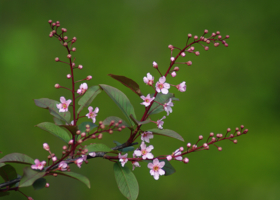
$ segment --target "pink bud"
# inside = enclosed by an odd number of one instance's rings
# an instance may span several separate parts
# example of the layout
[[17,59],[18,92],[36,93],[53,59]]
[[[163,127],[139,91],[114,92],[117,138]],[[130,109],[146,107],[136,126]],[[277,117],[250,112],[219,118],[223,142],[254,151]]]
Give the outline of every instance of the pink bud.
[[203,136],[201,134],[199,137],[199,140],[202,140],[203,138]]
[[229,35],[226,35],[225,39],[226,37],[226,39],[229,38]]
[[67,58],[71,58],[71,54],[69,54],[68,53]]
[[65,28],[60,29],[63,31],[61,32],[67,32],[67,29]]
[[222,151],[222,147],[218,147],[218,150],[221,151]]
[[191,143],[187,143],[187,147],[190,148],[191,147]]
[[212,37],[216,36],[216,33],[212,33],[211,37],[212,35]]
[[49,22],[51,25],[52,21],[53,20],[48,20],[48,24]]
[[168,44],[168,48],[171,50],[174,50],[174,46],[170,44],[169,46]]
[[57,58],[56,56],[55,61],[58,62],[59,60],[58,56]]
[[81,69],[84,67],[81,65],[79,65],[78,68]]
[[182,52],[181,55],[183,57],[185,57],[186,53],[185,55],[185,52]]
[[85,137],[86,135],[86,133],[84,131],[82,134],[81,132],[81,137]]
[[214,43],[215,48],[216,47],[219,46],[219,45],[218,41],[217,43]]
[[60,85],[59,84],[55,84],[55,88],[58,88],[56,89],[60,88]]
[[238,131],[239,129],[237,126],[235,130]]
[[72,42],[72,43],[76,42],[77,38],[75,37],[73,37]]
[[194,51],[195,47],[194,48],[193,46],[189,48],[190,51]]
[[53,162],[57,161],[57,157],[55,156],[53,157],[52,158]]
[[214,133],[212,131],[210,134],[210,137],[213,137],[214,135]]
[[195,54],[196,56],[200,55],[199,51],[196,51]]
[[70,79],[71,78],[71,74],[67,74],[67,78]]
[[218,39],[221,39],[223,37],[220,35],[219,34]]
[[75,63],[72,63],[72,67],[76,66],[75,65]]
[[176,76],[176,72],[174,70],[171,74],[172,77],[175,77]]
[[228,47],[228,44],[226,43],[223,45],[226,47]]
[[175,68],[174,66],[174,71],[179,71],[179,67],[177,65]]
[[92,78],[92,76],[88,75],[90,76],[87,76],[86,80],[91,80]]
[[228,127],[227,132],[230,132],[232,130],[229,128]]
[[52,26],[56,26],[56,23],[52,23]]
[[49,187],[49,183],[46,183],[45,187],[48,188]]
[[192,34],[188,34],[188,37],[191,38],[192,36]]
[[154,61],[153,62],[153,67],[157,69],[158,68],[158,64]]
[[237,133],[237,136],[240,136],[241,134],[241,132],[239,130]]
[[179,151],[183,152],[181,151],[184,151],[184,149],[185,148],[181,147],[180,146]]
[[206,143],[203,144],[204,147],[208,147],[208,144]]
[[67,42],[64,42],[63,45],[64,46],[66,47],[68,44]]
[[65,144],[63,147],[63,150],[67,150],[67,146]]
[[188,158],[184,158],[183,161],[183,162],[187,164],[189,161],[189,159]]
[[220,31],[217,31],[216,34],[219,35],[220,33]]
[[75,46],[74,48],[73,46],[72,51],[75,52],[76,50]]
[[237,141],[237,140],[233,140],[233,141],[236,145]]
[[190,66],[192,65],[192,61],[190,61],[186,62],[187,65]]
[[69,38],[66,36],[64,36],[63,39],[66,40]]
[[73,143],[73,140],[72,139],[67,143],[70,145],[74,144]]
[[47,143],[43,143],[43,148],[47,151],[51,150],[50,149],[48,144]]
[[172,160],[172,156],[170,155],[169,155],[165,158],[169,161]]
[[204,33],[207,34],[208,32],[207,28],[206,30],[205,28]]
[[195,34],[194,39],[197,40],[198,38],[197,34],[196,36]]
[[175,59],[176,58],[172,57],[169,59],[173,62]]
[[49,37],[53,37],[53,33],[51,32],[50,31]]
[[206,46],[204,48],[206,51],[210,49],[208,48],[210,47]]

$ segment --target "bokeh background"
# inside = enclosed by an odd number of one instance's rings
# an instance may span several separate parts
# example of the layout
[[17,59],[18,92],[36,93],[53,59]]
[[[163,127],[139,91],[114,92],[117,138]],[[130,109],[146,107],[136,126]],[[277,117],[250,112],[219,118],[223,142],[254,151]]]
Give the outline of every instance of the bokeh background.
[[[60,21],[62,27],[67,28],[67,37],[77,36],[75,58],[75,63],[84,65],[84,69],[76,71],[75,79],[81,79],[91,74],[94,78],[87,84],[94,85],[101,83],[115,86],[127,94],[134,106],[138,117],[142,116],[143,108],[139,97],[119,83],[108,76],[109,73],[127,76],[138,82],[144,95],[153,91],[141,81],[148,71],[158,79],[160,75],[152,67],[152,62],[156,61],[163,72],[168,67],[170,55],[169,44],[183,48],[189,33],[200,36],[206,28],[211,33],[219,30],[223,36],[230,35],[227,48],[223,46],[215,47],[211,45],[207,52],[200,46],[195,46],[200,52],[200,57],[189,53],[182,61],[192,60],[193,66],[181,65],[177,77],[168,79],[168,83],[177,84],[186,80],[187,88],[186,93],[179,93],[174,87],[170,91],[175,92],[180,101],[175,103],[172,114],[165,120],[164,128],[173,129],[184,137],[185,143],[170,138],[157,136],[152,140],[154,155],[169,154],[180,146],[186,147],[187,142],[195,143],[199,135],[207,137],[210,132],[225,133],[228,127],[233,129],[243,124],[249,129],[248,134],[239,138],[237,144],[227,141],[219,142],[224,151],[219,152],[213,145],[209,151],[202,151],[188,155],[190,163],[171,162],[177,171],[173,176],[162,177],[156,182],[150,174],[145,162],[141,163],[142,167],[134,170],[140,186],[139,200],[156,198],[164,200],[175,199],[240,200],[279,199],[280,191],[279,151],[280,109],[279,56],[280,6],[278,1],[246,0],[225,1],[219,0],[210,1],[162,0],[74,1],[40,1],[0,0],[0,36],[1,40],[0,57],[1,93],[0,104],[1,136],[0,143],[1,157],[9,153],[18,152],[46,161],[47,152],[43,150],[42,145],[46,141],[58,156],[64,142],[34,126],[39,123],[53,120],[48,111],[35,106],[33,99],[44,97],[59,100],[60,95],[70,98],[70,94],[66,90],[53,88],[55,83],[67,86],[70,82],[66,77],[69,72],[68,66],[54,61],[55,56],[66,60],[67,53],[57,40],[48,36],[50,29],[47,20]],[[51,188],[35,191],[30,187],[21,190],[35,199],[125,199],[117,188],[113,172],[112,163],[102,159],[91,159],[88,165],[83,164],[81,170],[72,165],[72,170],[88,176],[91,182],[91,190],[77,180],[61,177],[46,177]],[[93,101],[92,106],[101,108],[97,117],[98,121],[110,116],[124,117],[118,108],[103,92]],[[111,135],[104,135],[103,143],[113,147],[112,140],[125,141],[129,133],[125,131]],[[19,192],[11,192],[10,196],[1,198],[6,200],[25,199]],[[155,120],[161,118],[165,112],[152,117]],[[13,165],[22,173],[23,165]]]

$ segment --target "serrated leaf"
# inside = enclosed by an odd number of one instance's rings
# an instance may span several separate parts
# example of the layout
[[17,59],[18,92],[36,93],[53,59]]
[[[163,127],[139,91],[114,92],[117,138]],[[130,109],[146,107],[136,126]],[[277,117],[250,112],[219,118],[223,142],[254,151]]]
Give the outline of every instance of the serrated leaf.
[[131,79],[124,76],[109,74],[107,74],[116,80],[120,82],[124,85],[129,88],[135,93],[139,96],[143,95],[142,94],[140,90],[140,88],[138,84],[134,81]]
[[79,104],[80,106],[77,112],[78,113],[82,112],[81,111],[84,107],[88,107],[92,102],[96,96],[100,93],[101,93],[101,90],[99,86],[91,86],[86,92],[80,99],[78,102],[78,106]]
[[[162,168],[165,172],[165,174],[163,175],[167,176],[172,174],[176,172],[175,168],[170,164],[170,162],[165,159],[159,159],[159,162],[164,161],[165,163],[164,167]],[[154,161],[152,160],[143,160],[148,163],[152,163]]]
[[56,136],[61,139],[65,142],[68,143],[71,138],[70,137],[68,133],[68,132],[56,125],[50,122],[45,122],[41,123],[37,125],[35,125],[44,130],[45,130],[50,133]]
[[[166,94],[158,93],[154,101],[155,101],[151,107],[149,113],[148,111],[148,115],[156,114],[161,112],[165,110],[164,109],[163,106],[157,103],[158,102],[162,104],[166,103],[168,102],[170,98],[174,97],[174,94],[170,93]],[[152,95],[153,97],[153,94]]]
[[40,178],[36,180],[32,185],[35,191],[36,190],[37,190],[45,188],[46,184],[46,179],[44,178]]
[[24,168],[23,169],[23,175],[20,181],[19,186],[20,187],[26,187],[30,186],[38,179],[44,176],[45,174],[45,172],[40,171],[36,171],[30,168],[32,167],[28,166]]
[[12,153],[10,154],[9,154],[5,156],[0,159],[0,163],[5,163],[9,162],[13,163],[30,164],[34,164],[34,159],[33,159],[30,157],[24,154],[18,153]]
[[119,127],[123,125],[126,127],[129,127],[128,123],[122,119],[118,117],[114,116],[109,116],[111,117],[107,117],[103,122],[104,125],[108,125],[112,122],[110,121],[115,121],[115,123],[118,123],[121,119],[122,123],[120,125],[119,123]]
[[[117,149],[120,151],[124,153],[127,152],[134,151],[134,147],[132,146],[128,146],[130,147],[126,147],[122,149]],[[118,146],[122,145],[123,144],[116,141],[112,141]]]
[[67,112],[59,112],[59,110],[56,105],[59,104],[60,104],[60,102],[50,99],[46,98],[42,98],[40,99],[34,99],[35,104],[39,107],[41,107],[49,110],[50,114],[59,119],[67,123],[68,124],[70,124],[70,118],[71,116],[69,111]]
[[136,118],[135,112],[133,107],[126,95],[122,92],[116,88],[104,84],[100,84],[100,86],[106,93],[117,105],[121,110],[126,117],[128,119],[131,126],[133,125],[133,121],[131,120],[129,116],[132,115],[133,115],[134,118]]
[[0,175],[4,180],[6,182],[10,180],[16,179],[17,177],[17,173],[15,169],[15,168],[8,164],[0,168]]
[[73,178],[80,181],[85,184],[86,184],[87,187],[90,188],[90,182],[88,178],[80,174],[79,174],[72,172],[57,172],[57,174],[63,175],[68,177]]
[[91,122],[82,122],[82,123],[78,125],[78,129],[82,132],[81,133],[86,131],[86,125],[89,125],[90,127],[90,131],[95,128],[98,127],[97,125]]
[[84,148],[89,150],[87,151],[90,152],[100,152],[98,151],[105,152],[109,152],[113,150],[111,149],[105,145],[103,144],[91,144],[89,145],[88,145]]
[[116,162],[113,167],[116,180],[118,187],[120,191],[127,199],[132,200],[136,200],[138,196],[139,192],[139,186],[137,180],[135,176],[130,170],[129,168],[125,166],[123,168],[119,162]]
[[176,132],[172,130],[166,129],[149,129],[151,130],[146,130],[152,132],[154,133],[152,134],[162,135],[174,138],[179,140],[184,141],[184,140],[181,135],[180,135]]

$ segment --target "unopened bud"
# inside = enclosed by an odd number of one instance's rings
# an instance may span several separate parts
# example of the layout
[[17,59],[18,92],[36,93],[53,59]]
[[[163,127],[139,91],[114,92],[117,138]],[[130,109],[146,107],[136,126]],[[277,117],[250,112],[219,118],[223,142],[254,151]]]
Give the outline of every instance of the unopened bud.
[[119,126],[118,131],[121,131],[123,129],[120,127]]
[[192,34],[188,34],[188,38],[191,38],[192,36]]
[[184,149],[185,148],[181,147],[180,146],[179,151],[183,152],[181,151],[184,151]]
[[96,135],[91,135],[91,138],[94,139],[96,138]]
[[214,133],[212,131],[210,134],[210,137],[213,137],[214,135]]
[[58,62],[59,60],[58,56],[57,58],[56,56],[55,61]]
[[70,79],[71,78],[71,74],[67,74],[67,78]]
[[80,144],[83,142],[82,139],[79,139],[78,142]]
[[230,132],[232,130],[229,128],[228,127],[227,132]]
[[192,61],[188,61],[185,63],[189,66],[193,65],[192,64]]
[[240,136],[241,134],[241,132],[239,130],[237,133],[237,136]]
[[187,147],[190,148],[191,147],[191,143],[187,143]]
[[74,48],[73,46],[72,51],[75,52],[76,50],[75,46]]
[[210,47],[206,46],[204,48],[206,51],[210,49],[208,48]]
[[175,59],[176,58],[172,57],[169,59],[173,62]]
[[64,46],[66,47],[68,44],[67,42],[64,42],[63,45]]
[[49,22],[51,25],[52,21],[53,20],[48,20],[48,24]]
[[199,137],[199,140],[202,140],[203,138],[203,136],[201,134]]
[[62,28],[61,31],[63,32],[67,32],[67,29],[66,28]]
[[198,38],[198,36],[196,34],[194,37],[194,40],[197,40]]
[[207,34],[208,32],[207,28],[206,30],[205,28],[204,33]]
[[55,84],[55,86],[54,87],[58,89],[59,87],[60,89],[60,85],[59,84]]
[[57,161],[57,157],[55,156],[53,157],[52,158],[53,162]]
[[168,161],[172,160],[172,156],[171,155],[167,155],[169,156],[166,156],[166,158]]
[[197,56],[199,56],[200,55],[199,51],[196,51],[195,54]]
[[68,53],[67,58],[71,58],[71,54],[69,54]]
[[43,143],[43,148],[47,151],[51,150],[50,149],[48,144],[47,143]]
[[177,67],[174,67],[174,71],[179,71],[179,67],[175,66]]
[[183,161],[183,162],[187,164],[189,161],[189,159],[188,158],[184,158]]
[[57,174],[55,173],[52,175],[55,177],[57,177]]
[[92,78],[92,76],[88,75],[90,76],[87,76],[86,80],[91,80]]
[[171,51],[174,50],[174,46],[170,44],[169,46],[168,44],[168,47]]
[[185,55],[185,52],[182,52],[181,55],[183,57],[185,57],[186,53]]
[[74,144],[73,143],[73,140],[72,139],[67,143],[70,145]]
[[233,140],[233,141],[236,145],[237,141],[237,140]]
[[98,136],[99,141],[101,139],[102,139],[103,136],[101,132]]
[[104,129],[105,127],[105,125],[103,124],[99,126],[101,127],[99,128]]
[[158,64],[154,61],[153,62],[153,67],[157,69],[158,68]]
[[219,35],[220,33],[220,31],[217,31],[216,34]]
[[222,147],[218,147],[218,150],[221,151],[222,151]]
[[175,77],[176,76],[176,72],[174,70],[171,74],[172,77]]
[[86,135],[86,133],[84,131],[82,134],[81,132],[81,137],[85,137]]
[[79,64],[78,69],[82,69],[83,67],[84,66],[80,65]]
[[110,133],[108,134],[112,134],[113,132],[113,130],[111,128],[108,132]]
[[45,187],[48,188],[49,187],[49,183],[46,183]]

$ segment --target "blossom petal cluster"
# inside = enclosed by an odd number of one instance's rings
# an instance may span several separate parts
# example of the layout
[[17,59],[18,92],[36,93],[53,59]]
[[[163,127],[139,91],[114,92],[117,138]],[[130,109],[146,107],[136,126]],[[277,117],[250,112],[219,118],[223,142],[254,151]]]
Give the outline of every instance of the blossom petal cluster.
[[98,111],[99,113],[99,109],[97,106],[93,112],[93,107],[91,106],[88,107],[89,113],[85,115],[87,116],[87,117],[92,119],[94,124],[96,122],[96,118]]
[[150,95],[149,93],[146,97],[142,95],[142,96],[139,97],[145,102],[139,103],[146,106],[144,107],[148,107],[150,104],[155,98],[156,97],[152,97],[151,99]]
[[172,100],[170,97],[169,101],[170,102],[168,102],[163,105],[164,109],[167,113],[167,117],[169,114],[170,113],[172,113],[172,109],[171,106],[173,106]]
[[44,161],[41,162],[37,159],[34,160],[35,164],[36,165],[31,165],[31,168],[37,170],[43,170],[43,169],[46,164],[46,162]]
[[143,141],[140,146],[141,149],[139,150],[135,150],[134,153],[135,155],[140,157],[141,155],[143,160],[144,158],[144,160],[148,158],[149,159],[153,159],[154,157],[152,153],[150,153],[152,149],[153,150],[154,149],[153,145],[151,145],[148,147],[146,147],[146,145]]
[[122,156],[119,152],[118,158],[119,156],[119,161],[121,164],[123,168],[125,164],[128,160],[127,157],[128,154],[127,153],[123,155]]
[[70,100],[66,100],[65,97],[61,96],[63,97],[60,97],[60,101],[61,103],[60,104],[56,104],[56,105],[59,110],[59,112],[67,112],[68,110],[68,108],[70,104],[72,101],[73,100],[68,99]]
[[87,91],[88,87],[87,83],[82,83],[77,91],[78,94],[83,94]]
[[164,77],[163,75],[156,84],[156,90],[158,93],[163,92],[161,93],[166,94],[168,93],[168,89],[170,88],[170,84],[169,83],[165,83],[166,79],[165,75]]
[[165,163],[164,161],[160,162],[159,161],[157,158],[153,160],[153,162],[148,164],[148,168],[150,168],[150,174],[155,177],[153,178],[156,180],[158,180],[160,175],[164,175],[165,173],[165,172],[162,168],[164,167]]
[[141,139],[144,143],[145,142],[149,143],[151,141],[149,140],[153,138],[153,133],[149,131],[146,131],[141,134]]
[[154,82],[154,77],[149,73],[147,73],[147,77],[144,77],[143,79],[144,83],[146,83],[148,85],[152,86]]

